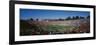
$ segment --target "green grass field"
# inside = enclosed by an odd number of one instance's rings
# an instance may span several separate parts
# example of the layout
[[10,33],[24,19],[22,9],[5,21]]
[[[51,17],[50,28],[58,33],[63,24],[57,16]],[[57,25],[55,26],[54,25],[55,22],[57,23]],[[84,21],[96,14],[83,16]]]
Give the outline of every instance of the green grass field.
[[63,32],[69,30],[73,30],[75,28],[79,28],[76,26],[68,26],[56,25],[48,25],[46,26],[39,26],[40,28],[46,31],[59,32]]

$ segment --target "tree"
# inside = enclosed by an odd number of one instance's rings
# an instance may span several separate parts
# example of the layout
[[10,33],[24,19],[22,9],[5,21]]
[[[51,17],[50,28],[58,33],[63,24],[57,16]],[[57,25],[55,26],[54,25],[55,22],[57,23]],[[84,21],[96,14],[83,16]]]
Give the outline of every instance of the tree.
[[59,21],[63,21],[64,19],[59,18]]
[[38,17],[36,20],[37,21],[39,21]]
[[31,21],[33,21],[33,18],[30,18]]
[[84,19],[84,17],[80,16],[80,19]]
[[75,19],[79,19],[79,16],[76,16]]
[[74,20],[75,19],[74,15],[72,19]]
[[87,16],[87,19],[91,18],[89,17],[91,16]]
[[71,20],[71,17],[70,16],[65,19],[67,20]]

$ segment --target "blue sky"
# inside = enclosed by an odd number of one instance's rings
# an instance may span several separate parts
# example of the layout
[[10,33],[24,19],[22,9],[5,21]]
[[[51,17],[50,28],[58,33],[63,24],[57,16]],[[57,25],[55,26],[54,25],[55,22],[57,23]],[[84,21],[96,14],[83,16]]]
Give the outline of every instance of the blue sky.
[[37,9],[25,9],[21,8],[20,11],[20,19],[31,19],[29,18],[38,19],[36,18],[41,19],[53,19],[66,18],[70,16],[70,17],[77,16],[81,16],[85,17],[91,14],[90,13],[89,11],[77,11],[65,10],[67,11],[61,10],[51,10]]

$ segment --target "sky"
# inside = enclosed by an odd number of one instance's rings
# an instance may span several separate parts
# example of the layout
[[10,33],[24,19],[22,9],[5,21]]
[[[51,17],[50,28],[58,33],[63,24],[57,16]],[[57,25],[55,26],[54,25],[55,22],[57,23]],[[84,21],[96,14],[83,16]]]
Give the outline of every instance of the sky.
[[32,18],[35,19],[39,18],[37,19],[57,19],[61,18],[64,19],[70,16],[70,17],[77,16],[81,16],[85,17],[90,15],[90,12],[88,11],[78,11],[64,10],[48,10],[44,9],[46,10],[42,9],[25,9],[21,8],[20,11],[20,19],[24,19],[24,20]]

